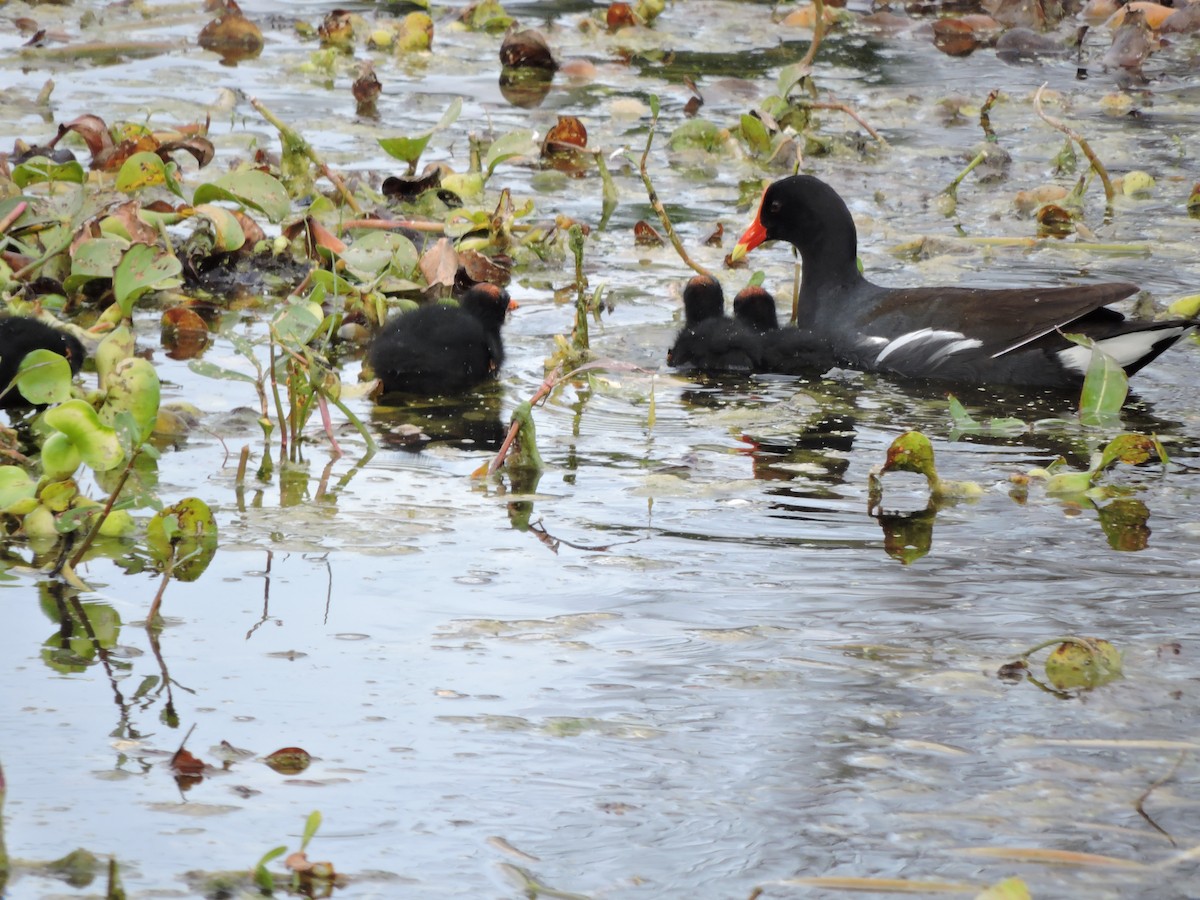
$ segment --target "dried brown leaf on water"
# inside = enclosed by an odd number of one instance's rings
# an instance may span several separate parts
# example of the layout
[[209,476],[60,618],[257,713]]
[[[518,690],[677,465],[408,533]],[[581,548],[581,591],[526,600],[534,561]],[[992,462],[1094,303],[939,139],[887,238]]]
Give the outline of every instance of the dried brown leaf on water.
[[639,220],[634,227],[634,232],[635,244],[639,246],[663,246],[665,241],[656,229],[647,222],[643,220]]
[[1135,10],[1125,15],[1120,26],[1114,31],[1112,44],[1101,60],[1106,66],[1136,71],[1140,70],[1147,57],[1159,47],[1159,41],[1152,33],[1144,12],[1140,10]]
[[615,31],[621,28],[632,27],[640,24],[630,4],[625,2],[614,2],[609,5],[606,14],[606,26],[611,31]]
[[170,764],[171,768],[182,775],[202,775],[205,769],[204,763],[184,748],[180,748],[172,757]]
[[502,66],[513,68],[535,68],[553,71],[559,68],[543,35],[535,29],[516,31],[509,29],[504,38],[499,53]]
[[59,125],[57,135],[51,142],[50,147],[54,146],[67,132],[74,132],[82,138],[87,146],[94,162],[96,158],[111,151],[113,147],[113,140],[106,124],[98,115],[84,114],[65,124]]
[[215,156],[215,147],[209,139],[201,135],[191,135],[193,136],[175,138],[161,142],[154,151],[166,162],[172,153],[181,150],[190,154],[201,168],[207,166]]
[[335,9],[328,12],[318,28],[318,36],[323,47],[334,47],[349,51],[353,47],[354,37],[353,19],[351,13],[342,9]]
[[1136,1],[1117,8],[1105,23],[1106,27],[1113,29],[1119,28],[1124,22],[1127,16],[1135,12],[1139,12],[1143,14],[1146,23],[1151,29],[1159,30],[1168,18],[1176,12],[1175,8],[1144,0],[1134,0]]
[[193,310],[185,306],[175,306],[164,311],[160,321],[160,337],[162,345],[170,358],[178,360],[195,358],[208,344],[208,329],[203,319]]
[[352,84],[352,93],[359,106],[368,106],[375,102],[382,90],[381,84],[375,72],[373,63],[368,59],[361,63],[358,76]]
[[1035,211],[1040,205],[1060,201],[1069,195],[1070,191],[1066,187],[1056,184],[1043,184],[1027,190],[1018,191],[1015,195],[1013,201],[1015,207],[1020,214],[1027,215]]
[[458,252],[458,261],[462,271],[471,284],[484,283],[491,283],[502,287],[508,284],[511,279],[512,260],[507,257],[489,257],[475,250],[468,250]]
[[130,200],[110,210],[107,217],[116,220],[124,229],[130,241],[134,243],[155,244],[159,237],[158,230],[144,222],[138,215],[143,206],[136,200]]
[[454,284],[459,265],[459,256],[452,243],[448,238],[442,237],[422,255],[419,261],[420,270],[430,288],[443,295],[449,293]]
[[546,156],[556,152],[581,150],[587,148],[587,131],[581,120],[574,116],[564,116],[560,115],[556,124],[546,134],[542,147],[542,155]]
[[720,247],[723,242],[724,231],[723,224],[718,222],[712,232],[704,241],[705,246]]

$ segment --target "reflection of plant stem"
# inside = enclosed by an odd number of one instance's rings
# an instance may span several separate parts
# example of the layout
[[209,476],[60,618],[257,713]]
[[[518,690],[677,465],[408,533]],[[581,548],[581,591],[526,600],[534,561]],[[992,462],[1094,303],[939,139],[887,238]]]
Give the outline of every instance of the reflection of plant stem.
[[1138,813],[1148,824],[1165,837],[1174,846],[1178,846],[1176,840],[1166,831],[1153,820],[1144,808],[1144,804],[1152,792],[1174,778],[1187,756],[1187,751],[1182,751],[1168,773],[1151,784],[1140,796],[1135,804],[1135,808]]
[[157,592],[152,602],[146,622],[147,631],[152,631],[155,627],[155,621],[158,617],[159,611],[167,585],[172,577],[175,561],[176,545],[171,543],[171,552],[164,566],[162,579]]
[[1049,116],[1042,110],[1042,95],[1047,83],[1043,83],[1036,92],[1034,98],[1034,107],[1039,117],[1049,125],[1059,131],[1078,144],[1080,148],[1099,177],[1104,188],[1108,210],[1111,214],[1114,197],[1114,190],[1106,169],[1085,139],[1060,121]]
[[658,197],[647,170],[647,159],[652,143],[658,119],[658,106],[655,102],[649,129],[646,146],[639,163],[639,171],[651,205],[658,216],[673,246],[685,264],[700,274],[713,277],[709,271],[691,259],[675,231],[666,211]]
[[999,97],[999,89],[993,89],[988,95],[980,111],[980,126],[983,131],[985,139],[989,142],[997,142],[997,137],[991,126],[989,114],[991,108]]
[[313,149],[310,144],[293,129],[277,117],[256,98],[250,98],[250,104],[258,113],[280,132],[281,140],[303,153],[333,184],[347,205],[357,214],[362,215],[361,208],[340,177],[329,168]]
[[259,621],[254,624],[247,632],[245,639],[249,640],[254,633],[270,618],[269,605],[271,582],[271,573],[273,561],[273,551],[267,549],[266,554],[266,565],[263,572],[264,582],[263,605],[262,615]]
[[326,397],[351,423],[363,438],[367,448],[367,453],[361,461],[360,465],[370,459],[377,450],[377,445],[369,430],[365,425],[340,399],[323,393],[321,395]]
[[100,532],[102,526],[133,470],[134,465],[141,452],[140,445],[131,454],[119,478],[116,486],[109,496],[104,506],[96,517],[90,530],[67,564],[72,569],[78,566],[84,555]]

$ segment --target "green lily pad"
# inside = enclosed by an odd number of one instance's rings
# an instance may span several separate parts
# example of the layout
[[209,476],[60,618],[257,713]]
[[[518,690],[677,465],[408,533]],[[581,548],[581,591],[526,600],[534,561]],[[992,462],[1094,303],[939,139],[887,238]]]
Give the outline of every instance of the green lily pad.
[[172,564],[172,576],[181,581],[194,581],[204,572],[215,554],[218,541],[217,525],[209,507],[199,498],[187,498],[154,514],[147,526],[146,539],[152,554],[162,566]]

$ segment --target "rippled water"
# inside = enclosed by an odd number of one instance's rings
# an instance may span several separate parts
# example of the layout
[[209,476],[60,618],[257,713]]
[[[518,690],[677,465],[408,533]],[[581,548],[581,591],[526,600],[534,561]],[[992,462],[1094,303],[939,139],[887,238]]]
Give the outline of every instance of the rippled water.
[[[79,847],[117,858],[132,896],[199,895],[204,873],[248,869],[273,845],[295,847],[309,811],[324,815],[309,854],[350,877],[337,897],[528,896],[513,867],[555,890],[602,897],[832,896],[787,880],[820,876],[953,881],[977,889],[1016,874],[1040,897],[1197,897],[1197,786],[1197,450],[1196,343],[1182,344],[1137,378],[1126,426],[1161,435],[1174,462],[1114,473],[1151,512],[1145,549],[1116,552],[1096,510],[1014,493],[1008,477],[1065,455],[1078,466],[1101,436],[1057,423],[1016,438],[955,440],[942,398],[854,372],[810,382],[786,377],[697,383],[663,369],[687,271],[672,251],[634,248],[631,223],[651,214],[635,172],[614,159],[622,203],[586,248],[591,282],[606,282],[614,308],[592,332],[597,352],[659,373],[615,371],[565,386],[535,415],[546,470],[533,485],[472,481],[513,405],[535,392],[554,336],[569,330],[572,312],[551,294],[572,277],[567,262],[517,274],[502,383],[419,453],[395,436],[417,413],[352,401],[385,446],[369,463],[351,428],[338,431],[348,456],[333,463],[318,436],[306,468],[235,494],[236,451],[261,448],[249,385],[206,380],[160,354],[156,313],[137,320],[171,399],[187,398],[205,413],[204,426],[158,463],[160,497],[201,496],[217,510],[222,549],[198,583],[169,585],[157,649],[141,627],[159,578],[95,558],[82,573],[96,589],[78,600],[123,622],[110,664],[47,665],[69,597],[29,569],[6,582],[1,757],[8,784],[4,837],[15,866],[6,897],[94,896],[104,879],[75,889],[34,866]],[[1081,275],[1138,281],[1160,306],[1200,287],[1196,223],[1181,210],[1195,172],[1186,137],[1195,115],[1190,38],[1157,60],[1138,122],[1101,112],[1110,77],[1077,82],[1073,60],[1011,68],[985,49],[964,60],[937,55],[925,36],[880,37],[856,29],[829,38],[816,77],[888,135],[891,151],[806,162],[845,193],[860,223],[863,264],[882,281],[1045,282]],[[666,112],[651,164],[656,185],[698,258],[714,268],[727,250],[698,247],[717,220],[733,235],[749,220],[738,185],[763,176],[749,161],[667,154],[664,133],[682,122],[683,74],[697,77],[710,120],[730,125],[806,47],[807,33],[771,24],[769,3],[674,2],[652,31],[615,38],[578,30],[587,2],[511,6],[561,52],[598,63],[593,82],[559,81],[540,109],[509,107],[496,87],[496,37],[454,30],[439,12],[436,54],[418,63],[379,59],[381,121],[355,119],[345,74],[330,87],[296,70],[312,48],[293,37],[290,16],[316,20],[334,4],[244,4],[251,16],[276,15],[262,59],[230,69],[192,47],[132,63],[77,69],[55,65],[54,122],[92,111],[109,118],[192,119],[221,85],[261,97],[341,169],[392,172],[373,139],[434,123],[451,95],[467,96],[463,120],[428,156],[463,154],[466,129],[547,128],[560,112],[583,116],[593,147],[642,149],[647,122],[617,101],[660,94]],[[958,219],[966,236],[1031,236],[1033,224],[1010,213],[1010,193],[1044,180],[1061,138],[1036,121],[1029,95],[1043,80],[1068,96],[1064,115],[1121,171],[1135,164],[1159,178],[1156,200],[1120,203],[1112,225],[1089,213],[1100,240],[1145,248],[1121,255],[1062,245],[1030,250],[973,246],[913,262],[888,251],[921,233],[952,240],[956,230],[927,201],[963,167],[981,134],[973,117],[946,126],[937,100],[1005,90],[992,122],[1015,162],[1002,186],[962,185]],[[1064,634],[1105,637],[1124,651],[1124,679],[1069,699],[995,673],[1028,647]],[[984,495],[931,512],[919,482],[889,475],[882,517],[869,516],[867,476],[903,428],[929,433],[943,477],[979,481]],[[502,166],[497,177],[539,208],[598,222],[601,187]],[[46,136],[54,127],[29,106],[48,66],[18,61],[15,36],[2,38],[11,107],[0,140]],[[72,21],[92,7],[139,37],[193,37],[204,19],[190,10],[131,24],[117,9],[82,3],[5,12]],[[275,137],[245,104],[213,127],[223,158]],[[976,415],[1070,416],[1070,397],[1021,401],[962,392]],[[184,793],[167,762],[194,723],[188,749],[215,768]],[[316,758],[302,775],[276,774],[260,758],[284,746],[302,746]],[[790,254],[778,246],[754,254],[781,296],[791,280]],[[925,534],[929,552],[905,566],[887,553]],[[1103,854],[1129,863],[1045,860],[1036,850]],[[219,337],[204,358],[235,367],[235,350]],[[220,766],[222,740],[252,753]],[[637,51],[633,66],[616,62],[618,45]],[[830,113],[823,131],[853,128]]]

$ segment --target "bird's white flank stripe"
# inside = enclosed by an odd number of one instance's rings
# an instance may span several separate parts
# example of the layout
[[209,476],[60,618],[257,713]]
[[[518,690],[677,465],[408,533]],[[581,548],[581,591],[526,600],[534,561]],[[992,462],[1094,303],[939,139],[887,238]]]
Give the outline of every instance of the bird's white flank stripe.
[[968,338],[958,332],[922,328],[916,331],[906,333],[890,341],[880,352],[876,358],[875,363],[877,365],[884,361],[886,357],[907,346],[917,344],[945,344],[930,355],[930,361],[935,361],[951,354],[980,346],[982,342],[976,339]]
[[[1152,351],[1153,347],[1163,341],[1170,341],[1190,330],[1190,326],[1176,326],[1178,327],[1150,329],[1122,334],[1096,341],[1097,346],[1111,357],[1123,368],[1130,366]],[[1065,367],[1081,374],[1086,374],[1091,360],[1091,348],[1080,345],[1075,345],[1056,353],[1059,359]]]

